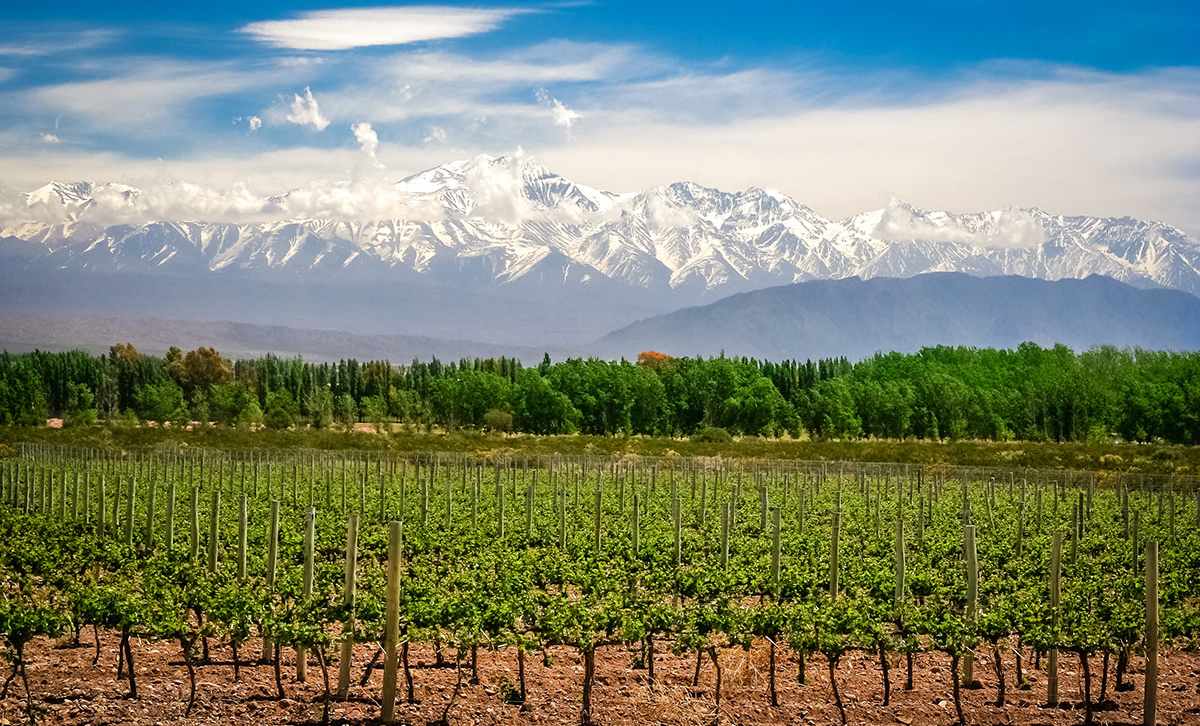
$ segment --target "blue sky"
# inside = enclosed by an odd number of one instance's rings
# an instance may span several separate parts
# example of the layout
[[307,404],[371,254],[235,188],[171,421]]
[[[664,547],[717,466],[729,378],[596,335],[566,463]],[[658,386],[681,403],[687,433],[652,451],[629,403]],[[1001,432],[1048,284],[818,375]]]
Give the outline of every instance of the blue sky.
[[894,195],[920,204],[960,210],[1020,205],[1071,213],[1129,214],[1164,219],[1194,231],[1200,229],[1200,6],[1195,3],[795,3],[586,2],[352,5],[328,2],[256,3],[215,1],[171,7],[145,2],[5,3],[0,13],[0,185],[23,191],[51,177],[112,179],[146,186],[195,185],[211,201],[179,200],[180,214],[231,214],[238,191],[264,193],[344,179],[390,179],[458,157],[523,149],[577,180],[613,190],[633,190],[684,178],[730,189],[755,184],[781,189],[831,217],[881,205]]

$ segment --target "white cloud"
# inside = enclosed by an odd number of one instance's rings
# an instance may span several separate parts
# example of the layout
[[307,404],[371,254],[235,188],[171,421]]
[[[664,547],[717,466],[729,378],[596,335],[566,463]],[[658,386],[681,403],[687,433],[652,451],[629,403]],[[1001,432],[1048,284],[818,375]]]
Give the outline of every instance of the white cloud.
[[61,144],[62,142],[61,138],[56,134],[49,132],[42,132],[39,136],[40,141],[45,144]]
[[1006,247],[1015,248],[1028,248],[1040,246],[1046,239],[1045,230],[1031,210],[1009,208],[988,214],[986,218],[974,217],[962,223],[944,212],[931,212],[917,209],[893,199],[885,208],[879,211],[879,222],[868,232],[881,239],[895,241],[919,240],[923,241],[952,242],[990,248]]
[[94,79],[69,81],[34,88],[15,96],[16,102],[35,112],[73,116],[96,128],[108,130],[157,123],[164,128],[175,128],[187,105],[198,100],[226,95],[276,83],[279,75],[269,68],[244,68],[226,63],[197,63],[141,57],[110,65],[123,68],[121,72]]
[[558,99],[552,96],[544,89],[539,89],[536,94],[537,99],[542,105],[549,109],[551,116],[555,125],[568,129],[572,128],[576,121],[582,118],[581,114],[569,108]]
[[330,120],[321,113],[318,103],[309,87],[305,87],[303,95],[294,94],[289,107],[289,111],[285,117],[288,122],[302,126],[311,126],[318,131],[322,131],[330,125]]
[[435,125],[429,127],[426,136],[422,139],[422,143],[427,144],[444,144],[448,139],[448,131],[443,127]]
[[75,53],[107,44],[118,38],[120,34],[115,30],[103,28],[89,28],[65,32],[60,31],[28,34],[22,36],[6,34],[7,40],[0,44],[0,56],[31,57],[47,56],[67,52]]
[[256,115],[250,115],[247,120],[248,129],[249,133],[254,133],[261,129],[263,123],[261,118]]
[[377,154],[379,146],[379,140],[377,132],[374,130],[370,123],[364,121],[352,124],[351,129],[354,136],[355,140],[362,152],[368,156],[374,164],[379,165]]
[[[396,53],[364,60],[345,55],[318,66],[279,67],[278,61],[248,71],[218,64],[149,63],[115,78],[52,86],[28,92],[40,102],[29,119],[72,112],[72,142],[95,129],[150,116],[163,128],[203,132],[183,107],[199,95],[265,86],[275,95],[282,77],[295,89],[309,83],[322,89],[321,103],[289,94],[262,115],[267,124],[285,124],[297,98],[305,126],[317,120],[349,125],[369,114],[373,130],[389,139],[375,154],[391,170],[415,171],[460,157],[526,145],[549,167],[581,183],[616,191],[633,191],[686,178],[730,190],[757,184],[782,190],[826,216],[839,217],[881,207],[893,193],[924,207],[962,211],[1037,206],[1054,212],[1153,217],[1200,233],[1200,134],[1200,70],[1114,73],[1043,67],[998,70],[987,66],[936,81],[899,75],[850,77],[808,66],[782,68],[680,67],[627,47],[549,44],[535,48],[480,56],[439,52]],[[165,163],[176,178],[201,179],[215,186],[243,181],[266,194],[316,180],[354,177],[364,164],[360,149],[291,147],[256,155],[217,150],[198,142]],[[40,127],[0,129],[0,180],[28,189],[50,178],[120,179],[156,174],[131,141],[128,153],[90,153],[29,143]],[[555,131],[552,101],[529,103],[529,94],[544,85],[572,100],[563,110],[605,123],[570,122],[570,136]],[[454,152],[446,151],[437,128],[453,139]]]
[[513,16],[532,11],[506,8],[477,8],[429,5],[423,6],[369,8],[326,10],[303,13],[292,19],[254,22],[242,27],[239,31],[271,46],[302,50],[339,50],[372,46],[401,45],[424,41],[463,37],[491,31]]

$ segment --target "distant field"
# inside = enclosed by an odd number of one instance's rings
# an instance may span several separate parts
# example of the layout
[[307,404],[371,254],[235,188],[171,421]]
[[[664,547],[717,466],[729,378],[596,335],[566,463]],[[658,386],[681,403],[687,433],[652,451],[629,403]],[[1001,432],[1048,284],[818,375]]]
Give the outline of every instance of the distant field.
[[397,430],[389,434],[337,431],[246,431],[216,427],[196,431],[97,427],[73,429],[47,429],[0,427],[0,443],[12,445],[20,442],[127,449],[183,445],[225,449],[270,448],[352,449],[362,450],[476,452],[508,451],[531,454],[668,455],[744,458],[887,462],[1048,469],[1082,469],[1163,474],[1200,475],[1200,447],[1165,444],[1111,444],[971,441],[933,442],[918,440],[805,441],[743,437],[728,443],[708,443],[668,437],[611,437],[576,435],[545,436],[523,435],[491,435],[465,431],[460,432]]

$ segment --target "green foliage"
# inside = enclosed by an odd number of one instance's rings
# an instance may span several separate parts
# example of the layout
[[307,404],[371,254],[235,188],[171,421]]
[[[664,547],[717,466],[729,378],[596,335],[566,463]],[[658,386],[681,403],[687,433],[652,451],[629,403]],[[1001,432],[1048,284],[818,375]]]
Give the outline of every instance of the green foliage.
[[388,404],[385,398],[381,396],[371,396],[364,399],[362,403],[362,417],[373,425],[377,433],[385,433],[389,425],[389,413]]
[[733,441],[733,437],[723,428],[712,426],[706,426],[692,435],[691,440],[695,442],[721,444],[729,443]]
[[264,415],[257,401],[251,399],[238,415],[236,423],[239,428],[249,429],[264,423]]
[[512,402],[515,421],[520,429],[539,434],[556,434],[569,433],[576,430],[580,414],[566,395],[555,390],[545,378],[534,370],[522,372],[512,394]]
[[299,415],[299,406],[287,390],[279,389],[268,395],[264,415],[264,423],[269,429],[282,430],[291,428],[296,422]]
[[[400,624],[407,643],[439,642],[460,657],[473,647],[532,653],[562,644],[588,655],[601,645],[622,648],[650,641],[689,658],[710,648],[761,646],[766,638],[801,654],[825,653],[833,675],[848,653],[941,652],[957,658],[984,643],[1002,643],[1083,653],[1138,650],[1143,642],[1141,574],[1121,525],[1121,500],[1117,488],[1098,486],[1076,559],[1063,564],[1062,604],[1056,613],[1047,605],[1047,563],[1051,534],[1071,523],[1069,507],[1053,507],[1056,490],[1069,503],[1083,490],[1062,481],[1030,477],[1028,493],[1014,480],[964,468],[927,471],[906,467],[830,467],[813,462],[740,463],[735,471],[717,460],[544,457],[477,458],[424,451],[406,454],[404,465],[420,464],[420,478],[399,486],[396,452],[297,452],[296,442],[346,440],[392,445],[392,439],[315,431],[263,434],[283,448],[259,451],[254,461],[269,465],[248,473],[250,562],[244,578],[236,574],[237,499],[223,499],[217,571],[191,561],[186,542],[129,548],[120,527],[101,533],[70,513],[61,518],[34,496],[30,513],[10,504],[31,482],[129,479],[136,471],[176,485],[182,503],[193,485],[206,492],[234,485],[228,463],[242,458],[213,447],[177,451],[172,466],[146,467],[163,460],[161,450],[97,458],[88,450],[42,447],[0,461],[6,493],[0,507],[0,634],[14,644],[92,624],[141,639],[175,639],[186,653],[201,635],[237,646],[264,628],[283,644],[304,646],[326,657],[342,620],[353,614],[359,643],[374,643],[384,628],[386,529],[373,515],[360,521],[358,597],[352,611],[340,604],[346,514],[333,487],[342,471],[365,509],[404,517]],[[1200,612],[1194,597],[1200,569],[1200,532],[1181,526],[1172,538],[1167,519],[1156,519],[1157,492],[1132,490],[1130,508],[1141,515],[1141,537],[1160,540],[1162,625],[1167,647],[1186,647],[1200,640]],[[977,521],[980,587],[978,617],[968,616],[960,490],[963,486]],[[278,496],[282,518],[277,578],[267,587],[262,556],[272,500]],[[897,516],[905,517],[908,587],[899,604],[894,600],[892,539]],[[772,575],[772,543],[759,524],[758,485],[781,516],[779,580]],[[505,535],[499,535],[499,495],[535,483],[531,527],[526,532],[521,498],[507,500]],[[312,587],[303,586],[303,522],[310,500],[316,509]],[[831,513],[840,506],[841,548],[838,595],[829,596]],[[644,508],[637,553],[629,540],[631,482]],[[727,563],[722,563],[718,506],[734,505]],[[685,506],[680,528],[681,562],[674,558],[673,495]],[[601,542],[593,540],[592,487],[601,493]],[[143,478],[134,504],[135,522],[142,522],[149,506]],[[700,467],[707,496],[689,495],[688,475]],[[1167,507],[1191,506],[1190,495],[1168,486]],[[1046,511],[1034,522],[1030,511],[1035,486],[1045,495]],[[240,433],[220,428],[197,435],[205,445]],[[176,533],[187,532],[187,505],[175,508]],[[528,370],[518,374],[517,390],[545,377]],[[585,496],[569,496],[577,476]],[[501,490],[490,487],[493,464]],[[109,507],[118,492],[106,489]]]
[[328,388],[318,388],[310,393],[306,401],[306,405],[309,415],[311,427],[318,429],[326,429],[332,427],[334,420],[334,401],[332,391]]
[[[228,425],[236,424],[242,421],[252,403],[258,407],[258,402],[252,391],[244,383],[237,381],[214,385],[209,388],[209,407],[211,416],[218,422]],[[258,415],[261,419],[261,407]]]
[[[385,361],[321,363],[271,357],[230,362],[213,349],[172,350],[163,358],[143,355],[127,344],[117,344],[106,357],[79,352],[0,354],[0,423],[35,426],[54,413],[81,424],[95,415],[112,419],[132,410],[143,419],[160,422],[210,418],[227,425],[240,421],[252,401],[267,412],[273,392],[286,391],[297,405],[289,410],[293,420],[326,430],[334,420],[346,426],[361,417],[380,424],[380,400],[390,420],[454,429],[481,428],[490,409],[512,410],[515,430],[536,433],[578,432],[596,436],[661,435],[690,436],[705,426],[718,426],[737,436],[799,437],[804,431],[821,440],[898,439],[1086,442],[1098,447],[1116,440],[1200,444],[1200,354],[1102,348],[1076,353],[1062,346],[1044,348],[1028,343],[1011,350],[934,347],[910,354],[886,353],[855,363],[842,359],[763,361],[746,358],[701,359],[646,355],[637,362],[546,358],[533,370],[510,358],[414,361],[401,367]],[[85,387],[93,400],[80,406]]]
[[68,384],[68,396],[66,406],[63,411],[65,426],[86,426],[94,424],[97,419],[97,411],[95,407],[95,396],[85,384],[75,382]]
[[334,416],[337,422],[344,426],[351,426],[358,420],[358,411],[353,397],[348,393],[342,393],[335,398],[334,403]]
[[485,427],[488,431],[500,433],[506,433],[511,431],[513,427],[513,416],[510,412],[499,409],[490,409],[484,414],[483,421]]
[[149,420],[161,422],[176,421],[181,418],[178,412],[186,410],[182,389],[171,380],[164,380],[144,385],[139,388],[136,395],[138,415],[144,420]]

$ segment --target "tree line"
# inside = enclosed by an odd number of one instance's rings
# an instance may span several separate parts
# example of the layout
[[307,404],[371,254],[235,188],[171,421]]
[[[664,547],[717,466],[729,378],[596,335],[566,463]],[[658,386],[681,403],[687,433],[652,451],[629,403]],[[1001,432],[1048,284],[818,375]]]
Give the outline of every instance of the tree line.
[[102,419],[112,422],[212,422],[224,425],[325,428],[365,421],[383,427],[395,421],[418,425],[553,434],[577,432],[596,435],[688,435],[719,430],[733,435],[1079,441],[1106,439],[1200,444],[1200,354],[1099,348],[1077,353],[1064,346],[1042,347],[1028,342],[1015,349],[926,348],[914,353],[883,353],[855,363],[842,358],[797,361],[764,361],[748,358],[675,358],[649,351],[632,360],[571,359],[528,366],[511,357],[418,361],[405,365],[349,359],[327,364],[274,356],[231,361],[212,348],[171,349],[163,356],[147,355],[122,342],[102,356],[83,352],[0,354],[0,424],[41,426],[49,416],[61,416],[68,425],[86,425]]

